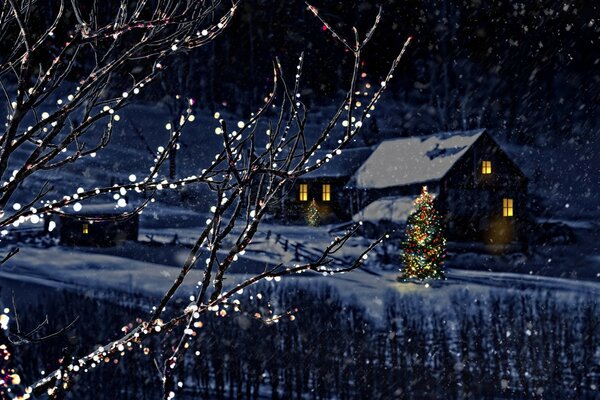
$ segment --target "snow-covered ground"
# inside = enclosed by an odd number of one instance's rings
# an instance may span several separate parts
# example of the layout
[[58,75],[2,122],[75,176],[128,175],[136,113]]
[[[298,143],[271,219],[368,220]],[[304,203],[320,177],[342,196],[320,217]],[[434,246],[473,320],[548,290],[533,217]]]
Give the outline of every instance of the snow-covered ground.
[[[389,290],[405,293],[444,294],[457,289],[486,290],[499,287],[514,290],[542,289],[576,293],[581,290],[598,292],[600,270],[599,229],[591,206],[585,208],[587,214],[579,212],[577,200],[581,198],[594,205],[596,186],[582,183],[577,187],[569,187],[568,182],[580,182],[579,178],[556,173],[560,166],[570,161],[553,150],[506,146],[533,181],[532,188],[555,206],[556,215],[547,218],[549,222],[570,217],[565,223],[578,233],[578,243],[538,249],[528,258],[482,256],[472,253],[457,255],[448,260],[448,280],[432,284],[438,289],[410,283],[400,284],[395,281],[398,259],[392,255],[392,268],[381,269],[374,257],[370,258],[365,270],[332,277],[320,277],[313,273],[286,279],[310,284],[318,280],[335,286],[344,295],[355,298],[375,314],[379,314],[382,296]],[[149,243],[128,244],[123,248],[101,249],[53,247],[45,249],[20,244],[21,252],[0,268],[0,277],[28,280],[50,285],[68,285],[142,292],[158,296],[164,292],[176,275],[187,253],[185,245],[193,242],[206,218],[205,213],[209,207],[202,192],[193,193],[195,205],[185,209],[174,205],[182,202],[179,194],[159,194],[157,203],[152,204],[142,213],[140,238],[141,242],[160,242],[163,246],[154,246]],[[146,175],[158,148],[166,143],[169,133],[164,127],[169,118],[167,108],[159,105],[139,104],[124,110],[109,150],[66,167],[60,174],[38,174],[19,195],[31,195],[47,178],[59,195],[75,193],[79,186],[85,189],[128,181],[129,175],[134,174],[139,180]],[[293,262],[314,256],[333,238],[326,227],[281,226],[265,223],[244,257],[236,263],[228,280],[231,285],[275,262]],[[186,128],[181,140],[181,150],[177,156],[177,175],[184,176],[196,174],[210,164],[216,149],[222,148],[221,138],[214,131],[218,124],[213,114],[205,110],[198,110],[195,121]],[[366,239],[357,238],[350,241],[344,250],[336,255],[336,262],[343,264],[359,254],[368,243]],[[181,294],[191,293],[200,276],[200,271],[192,271]],[[317,112],[318,120],[307,128],[309,136],[317,131],[327,113],[324,109]],[[14,244],[0,241],[2,255]],[[239,117],[222,113],[220,117],[235,122]],[[22,161],[27,153],[15,154],[14,162]],[[258,145],[267,137],[258,129]],[[557,275],[567,279],[548,278],[538,275]],[[390,106],[381,103],[380,110],[384,113]],[[26,198],[16,195],[15,201],[26,202]],[[589,183],[590,176],[585,173],[581,179]],[[585,277],[589,282],[580,282],[574,278]],[[393,120],[388,123],[384,128],[393,128]],[[181,245],[171,244],[175,236]],[[552,163],[544,163],[549,153]],[[577,172],[570,168],[569,174]]]
[[[142,228],[139,243],[126,242],[122,247],[108,248],[62,247],[39,248],[21,244],[20,252],[6,263],[0,271],[0,278],[12,279],[50,286],[84,289],[104,289],[144,294],[157,298],[166,291],[177,275],[190,247],[201,227],[175,228]],[[469,264],[469,269],[447,268],[447,279],[424,284],[396,282],[397,268],[381,269],[375,261],[368,260],[364,269],[332,276],[324,276],[311,272],[297,276],[284,277],[282,281],[306,285],[325,284],[333,286],[344,298],[362,305],[374,316],[381,316],[385,296],[389,291],[435,299],[439,298],[441,303],[458,291],[468,290],[474,293],[485,293],[498,289],[519,291],[544,290],[561,294],[600,296],[600,282],[543,276],[529,273],[526,265],[522,268],[524,273],[485,271],[475,265],[482,257],[471,253],[457,257],[450,265]],[[319,228],[265,224],[245,254],[233,266],[225,284],[229,287],[279,262],[291,264],[318,255],[320,249],[332,239],[326,228]],[[357,238],[350,241],[341,253],[335,255],[337,264],[342,265],[359,255],[368,243],[367,239]],[[196,282],[201,279],[201,270],[192,270],[179,294],[186,297],[194,293]],[[590,261],[600,265],[600,255],[590,255]],[[177,233],[177,243],[172,242]]]

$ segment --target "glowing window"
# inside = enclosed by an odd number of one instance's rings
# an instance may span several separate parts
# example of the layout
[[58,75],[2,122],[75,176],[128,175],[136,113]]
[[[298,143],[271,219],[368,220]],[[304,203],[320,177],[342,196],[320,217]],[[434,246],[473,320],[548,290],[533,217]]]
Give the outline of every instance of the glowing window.
[[492,172],[492,168],[491,161],[482,161],[482,174],[491,174]]
[[503,198],[503,217],[512,217],[513,215],[513,199],[507,198]]
[[308,185],[306,184],[300,184],[299,187],[299,197],[300,201],[307,201],[308,199]]
[[89,224],[85,223],[86,224],[83,224],[82,230],[83,234],[88,234],[89,232]]
[[331,199],[331,189],[330,184],[323,184],[322,187],[322,200],[325,201],[330,201]]

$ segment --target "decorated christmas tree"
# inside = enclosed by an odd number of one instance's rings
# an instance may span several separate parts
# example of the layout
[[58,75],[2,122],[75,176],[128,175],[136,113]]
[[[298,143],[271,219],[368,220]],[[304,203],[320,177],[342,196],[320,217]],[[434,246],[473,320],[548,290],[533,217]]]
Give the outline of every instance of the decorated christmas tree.
[[433,203],[434,197],[426,191],[428,187],[424,186],[421,195],[416,199],[414,203],[416,210],[408,218],[406,228],[406,235],[405,240],[402,244],[404,254],[403,258],[404,264],[404,272],[402,278],[416,278],[420,279],[433,278],[444,278],[442,267],[446,253],[446,240],[443,234],[442,220]]
[[320,221],[320,217],[318,208],[315,199],[312,199],[312,201],[309,205],[306,212],[306,219],[307,223],[311,226],[318,226]]

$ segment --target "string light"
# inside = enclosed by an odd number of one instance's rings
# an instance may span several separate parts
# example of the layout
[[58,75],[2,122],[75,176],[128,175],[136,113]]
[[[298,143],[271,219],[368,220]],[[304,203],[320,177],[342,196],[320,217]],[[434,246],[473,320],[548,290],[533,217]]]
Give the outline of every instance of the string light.
[[306,212],[306,219],[307,223],[311,226],[318,226],[320,221],[320,217],[318,208],[315,199],[313,199],[311,203],[309,205]]
[[427,192],[427,187],[423,186],[421,195],[416,199],[414,203],[416,211],[408,217],[406,228],[406,238],[402,245],[404,252],[403,258],[405,267],[403,276],[407,278],[416,278],[420,279],[433,278],[443,278],[443,272],[442,268],[446,253],[446,239],[443,234],[442,222],[439,214],[434,207],[434,196]]

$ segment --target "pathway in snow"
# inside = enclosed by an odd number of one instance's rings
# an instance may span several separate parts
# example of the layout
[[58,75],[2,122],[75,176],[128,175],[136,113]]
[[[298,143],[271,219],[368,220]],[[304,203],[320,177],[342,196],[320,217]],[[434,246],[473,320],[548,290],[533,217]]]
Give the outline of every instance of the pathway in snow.
[[[92,249],[81,250],[57,246],[46,249],[22,247],[20,253],[7,262],[0,271],[0,279],[7,278],[53,287],[107,289],[140,293],[158,297],[165,292],[180,270],[175,266],[142,261],[130,258],[140,252],[122,251],[120,255],[98,254]],[[374,316],[382,315],[385,296],[390,291],[402,294],[423,296],[432,299],[440,298],[438,304],[445,304],[444,300],[461,291],[486,294],[494,290],[538,291],[543,290],[574,296],[592,294],[600,297],[600,283],[511,273],[501,273],[448,269],[446,281],[433,281],[428,284],[400,283],[396,281],[396,272],[383,271],[375,274],[360,270],[332,276],[310,273],[283,278],[282,282],[309,286],[330,285],[336,288],[343,297],[361,304]],[[191,272],[180,294],[186,297],[194,292],[195,283],[201,278],[201,272],[196,270]],[[247,257],[241,257],[240,262],[256,272],[270,265],[262,260],[257,261]],[[250,276],[252,273],[231,273],[225,284],[230,287]],[[159,252],[161,248],[148,248],[144,250]],[[278,285],[274,280],[267,284]]]

